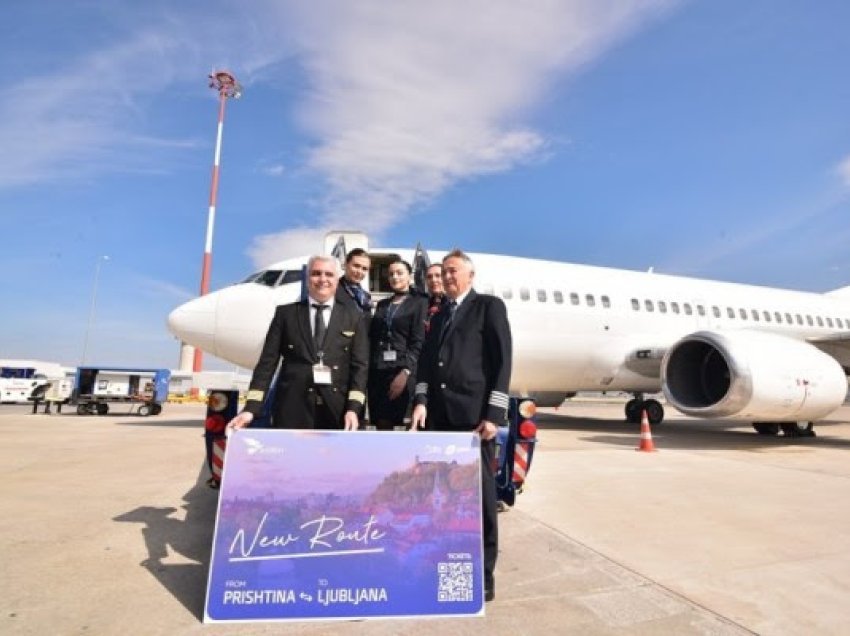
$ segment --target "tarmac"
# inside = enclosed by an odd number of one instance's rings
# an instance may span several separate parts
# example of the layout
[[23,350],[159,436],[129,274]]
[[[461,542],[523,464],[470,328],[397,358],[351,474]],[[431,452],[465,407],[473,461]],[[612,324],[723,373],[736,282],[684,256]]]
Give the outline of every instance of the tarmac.
[[169,634],[429,635],[458,634],[845,634],[850,626],[850,407],[843,407],[816,427],[816,439],[757,436],[748,424],[725,421],[706,422],[687,419],[669,408],[666,421],[652,430],[656,453],[634,452],[640,441],[638,427],[622,423],[622,403],[577,402],[540,415],[537,447],[526,487],[513,508],[500,514],[501,549],[497,571],[497,596],[481,618],[429,619],[203,625],[202,615],[217,494],[204,484],[203,404],[168,404],[160,417],[143,417],[118,411],[105,416],[35,415],[24,405],[0,405],[0,604],[0,634],[20,634]]

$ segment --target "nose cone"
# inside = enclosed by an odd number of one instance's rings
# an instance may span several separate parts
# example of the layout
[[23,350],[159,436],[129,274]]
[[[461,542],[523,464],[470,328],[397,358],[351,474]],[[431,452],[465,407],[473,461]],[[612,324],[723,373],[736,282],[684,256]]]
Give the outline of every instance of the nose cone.
[[184,342],[211,353],[215,353],[215,340],[216,314],[218,298],[216,293],[203,296],[188,302],[176,308],[169,314],[167,322],[169,331]]

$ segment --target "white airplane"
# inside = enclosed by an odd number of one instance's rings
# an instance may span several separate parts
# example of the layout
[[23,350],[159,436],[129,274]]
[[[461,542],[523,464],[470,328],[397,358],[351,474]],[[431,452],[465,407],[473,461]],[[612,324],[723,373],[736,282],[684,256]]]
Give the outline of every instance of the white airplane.
[[[506,256],[469,253],[475,264],[474,288],[480,293],[499,295],[506,303],[515,343],[511,393],[535,398],[540,406],[556,406],[579,391],[622,391],[635,395],[624,407],[627,421],[638,422],[645,408],[651,423],[661,423],[664,413],[661,402],[643,396],[662,390],[667,401],[684,414],[699,418],[720,418],[749,421],[760,434],[812,435],[814,421],[825,417],[845,402],[850,368],[850,286],[822,294]],[[225,360],[250,369],[255,367],[275,306],[299,300],[307,257],[280,261],[238,283],[179,306],[168,317],[169,330],[181,340]],[[369,287],[377,296],[390,291],[386,282],[386,266],[395,255],[421,267],[429,262],[420,250],[373,248]],[[356,234],[357,246],[366,246],[362,234]],[[445,252],[430,252],[435,263]],[[331,233],[328,245],[341,235]]]

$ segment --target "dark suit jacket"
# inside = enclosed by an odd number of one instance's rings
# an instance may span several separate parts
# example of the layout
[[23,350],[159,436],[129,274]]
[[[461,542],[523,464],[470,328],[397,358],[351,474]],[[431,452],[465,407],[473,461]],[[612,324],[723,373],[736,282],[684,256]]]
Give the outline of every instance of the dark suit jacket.
[[457,309],[448,329],[444,329],[450,313],[447,305],[433,317],[419,360],[415,398],[415,404],[427,404],[429,426],[439,430],[454,429],[468,430],[477,426],[483,418],[500,425],[507,417],[508,397],[512,360],[512,340],[505,304],[499,297],[478,294],[472,289]]
[[308,301],[278,306],[269,328],[261,354],[252,377],[245,409],[257,416],[260,412],[277,367],[280,361],[273,414],[273,426],[284,428],[313,428],[317,392],[341,426],[344,412],[351,409],[360,414],[364,403],[368,371],[369,349],[368,333],[364,314],[351,305],[335,302],[328,322],[323,351],[323,363],[331,369],[331,385],[317,385],[313,384],[313,366],[319,361],[311,330]]

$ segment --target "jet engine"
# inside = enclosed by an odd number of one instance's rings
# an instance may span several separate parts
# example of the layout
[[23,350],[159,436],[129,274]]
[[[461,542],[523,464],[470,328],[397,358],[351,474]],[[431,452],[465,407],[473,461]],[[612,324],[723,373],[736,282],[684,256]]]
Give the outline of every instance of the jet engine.
[[683,413],[694,417],[718,417],[761,422],[813,421],[824,417],[843,403],[848,389],[847,378],[841,366],[833,358],[807,343],[776,334],[742,330],[726,332],[700,331],[684,337],[668,350],[662,362],[661,373],[662,387],[667,400]]

